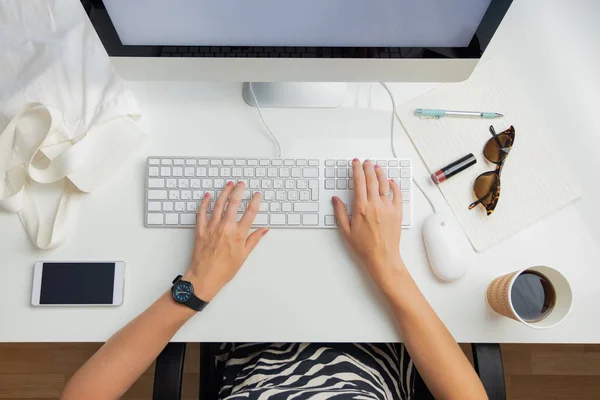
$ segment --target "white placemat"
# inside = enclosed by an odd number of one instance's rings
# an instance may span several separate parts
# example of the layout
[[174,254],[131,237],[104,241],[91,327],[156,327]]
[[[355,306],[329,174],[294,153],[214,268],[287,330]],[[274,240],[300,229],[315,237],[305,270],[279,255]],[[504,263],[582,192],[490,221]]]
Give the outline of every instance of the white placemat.
[[[433,172],[472,152],[477,158],[477,164],[444,182],[439,187],[476,251],[482,251],[564,206],[581,195],[580,187],[568,174],[552,144],[545,140],[534,115],[529,112],[527,97],[518,91],[502,73],[502,69],[491,60],[480,65],[466,82],[445,84],[397,108],[397,114],[429,170]],[[495,165],[483,158],[483,147],[491,135],[488,128],[492,123],[498,133],[513,125],[516,131],[514,146],[505,163],[501,177],[501,192],[498,204],[493,214],[488,217],[482,205],[468,211],[468,205],[474,201],[473,184],[478,174],[495,169]],[[503,113],[506,117],[498,119],[482,119],[447,117],[438,119],[417,117],[414,113],[417,108],[488,111]]]

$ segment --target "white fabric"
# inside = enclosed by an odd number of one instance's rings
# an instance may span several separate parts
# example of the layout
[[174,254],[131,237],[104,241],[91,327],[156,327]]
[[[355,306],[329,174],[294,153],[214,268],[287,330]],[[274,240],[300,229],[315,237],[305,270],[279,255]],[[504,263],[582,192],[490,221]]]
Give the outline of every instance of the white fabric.
[[[146,137],[135,122],[139,117],[138,106],[131,93],[125,89],[124,82],[115,74],[105,51],[78,0],[8,0],[0,3],[0,132],[0,192],[0,210],[18,214],[29,237],[38,248],[49,249],[64,243],[75,224],[82,199],[107,178],[140,147]],[[52,215],[41,215],[35,197],[45,190],[52,190],[57,182],[63,182],[63,191],[56,213]]]
[[[559,209],[581,195],[580,188],[568,174],[548,139],[544,137],[536,120],[537,116],[530,112],[533,98],[522,93],[503,76],[501,67],[493,59],[478,66],[473,75],[465,82],[445,84],[397,108],[397,114],[429,170],[433,172],[472,152],[477,158],[477,164],[444,182],[438,186],[475,249],[482,251]],[[468,205],[474,201],[473,184],[477,176],[484,172],[494,170],[495,166],[483,158],[483,147],[490,137],[489,128],[492,123],[498,133],[513,125],[516,131],[514,145],[505,163],[501,177],[501,191],[498,204],[493,214],[488,217],[482,205],[468,211]],[[486,111],[503,113],[506,117],[499,119],[481,119],[448,117],[442,118],[421,118],[414,115],[415,108]]]

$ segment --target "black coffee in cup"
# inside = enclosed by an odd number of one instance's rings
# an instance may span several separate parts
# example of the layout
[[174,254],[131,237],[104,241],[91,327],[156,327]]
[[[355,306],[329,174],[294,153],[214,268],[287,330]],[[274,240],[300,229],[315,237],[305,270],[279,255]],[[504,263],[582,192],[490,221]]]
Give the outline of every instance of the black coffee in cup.
[[518,276],[513,284],[511,292],[511,300],[514,310],[520,318],[527,322],[534,322],[539,321],[546,317],[552,310],[556,301],[556,293],[554,288],[547,278],[541,274],[533,271],[525,271]]

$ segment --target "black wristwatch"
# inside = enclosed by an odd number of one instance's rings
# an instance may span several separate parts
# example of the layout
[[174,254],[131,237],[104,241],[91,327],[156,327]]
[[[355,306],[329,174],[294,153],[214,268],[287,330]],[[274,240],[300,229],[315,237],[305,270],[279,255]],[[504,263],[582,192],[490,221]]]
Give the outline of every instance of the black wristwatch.
[[182,275],[178,275],[173,281],[173,285],[171,289],[173,298],[177,303],[186,305],[194,310],[198,311],[202,311],[209,303],[202,300],[195,296],[194,291],[193,284],[188,281],[182,280]]

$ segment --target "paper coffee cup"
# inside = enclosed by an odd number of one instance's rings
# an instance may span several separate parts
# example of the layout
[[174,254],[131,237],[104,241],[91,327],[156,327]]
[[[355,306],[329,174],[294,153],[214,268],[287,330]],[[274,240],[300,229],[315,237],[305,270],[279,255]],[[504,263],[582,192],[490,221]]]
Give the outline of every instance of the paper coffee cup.
[[[494,311],[503,316],[513,319],[533,328],[540,329],[547,329],[556,326],[564,320],[568,315],[572,307],[573,297],[571,287],[567,279],[559,271],[547,266],[537,266],[524,269],[501,276],[493,280],[488,287],[486,297],[488,303]],[[521,318],[515,310],[511,297],[514,282],[523,272],[536,272],[545,278],[553,286],[555,294],[554,306],[545,317],[536,321],[526,321]]]

